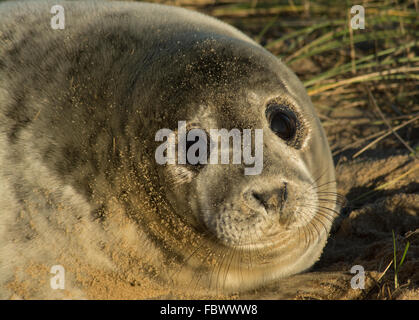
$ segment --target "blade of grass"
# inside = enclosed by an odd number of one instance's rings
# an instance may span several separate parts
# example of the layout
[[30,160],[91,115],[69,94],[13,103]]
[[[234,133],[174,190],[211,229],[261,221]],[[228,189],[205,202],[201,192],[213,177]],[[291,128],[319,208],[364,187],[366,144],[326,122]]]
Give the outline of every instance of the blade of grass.
[[408,250],[410,245],[410,243],[411,242],[407,241],[407,244],[406,244],[404,252],[398,267],[399,270],[402,265],[404,261]]
[[256,36],[255,41],[259,44],[263,36],[275,23],[278,19],[279,18],[279,14],[277,14],[269,23],[265,25],[265,26],[260,33]]
[[394,277],[394,282],[395,288],[396,290],[398,286],[397,271],[398,273],[397,262],[397,256],[396,251],[397,253],[396,244],[394,230],[392,230],[393,243],[394,259],[393,257],[394,265],[394,270],[395,274]]
[[317,30],[331,26],[340,25],[344,24],[344,20],[334,20],[332,21],[324,22],[300,29],[285,35],[279,39],[270,42],[264,47],[268,49],[269,49],[285,41],[296,37],[300,35],[307,35]]
[[410,76],[414,79],[419,79],[419,75],[408,75],[408,73],[413,72],[419,72],[419,67],[401,67],[379,72],[375,72],[368,74],[361,75],[359,76],[346,79],[330,84],[311,89],[308,89],[308,94],[311,96],[331,89],[350,84],[368,81],[375,79],[385,79],[384,76],[391,75],[399,73],[406,73],[405,77],[406,76]]
[[375,108],[378,112],[380,116],[386,125],[392,132],[401,143],[412,153],[416,156],[415,150],[412,149],[405,140],[401,138],[399,134],[395,131],[391,125],[387,120],[382,112],[375,99],[371,91],[368,87],[366,87],[367,91],[370,101]]
[[[324,52],[329,51],[336,49],[343,48],[350,44],[350,39],[339,39],[328,42],[325,45],[317,46],[319,39],[323,40],[323,37],[315,40],[305,47],[299,50],[295,53],[288,57],[285,61],[289,64],[304,58],[308,58],[312,56],[320,54]],[[389,40],[387,39],[399,38],[399,31],[386,31],[378,31],[373,33],[365,34],[359,34],[354,36],[353,39],[354,44],[370,40],[373,41],[384,39]],[[305,54],[301,54],[316,44],[317,48]],[[341,32],[331,32],[323,36],[328,37],[334,34],[338,34]],[[419,37],[419,32],[415,32],[417,31],[411,33],[412,36]]]
[[[367,67],[372,67],[377,65],[381,63],[376,61],[369,64],[359,65],[363,62],[369,61],[383,56],[388,55],[400,49],[405,49],[417,45],[417,41],[413,41],[406,44],[396,47],[383,50],[375,54],[373,54],[354,60],[358,70]],[[342,74],[348,71],[351,67],[351,63],[348,63],[341,66],[329,70],[303,83],[307,87],[319,81],[327,79],[339,74]],[[412,60],[415,61],[419,61],[418,58]],[[407,61],[409,61],[406,57]],[[392,63],[393,61],[389,62]]]
[[[357,157],[370,147],[383,139],[392,133],[391,129],[386,131],[388,132],[373,141],[366,146],[362,149],[352,156],[353,159]],[[418,116],[414,118],[410,120],[409,120],[398,126],[393,128],[393,130],[398,130],[405,126],[407,126],[406,125],[418,120],[419,118],[419,116]]]

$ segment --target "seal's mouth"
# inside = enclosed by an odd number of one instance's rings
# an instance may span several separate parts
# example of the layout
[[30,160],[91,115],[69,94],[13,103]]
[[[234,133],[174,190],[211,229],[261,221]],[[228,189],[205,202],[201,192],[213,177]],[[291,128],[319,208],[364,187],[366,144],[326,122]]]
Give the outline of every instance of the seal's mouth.
[[217,242],[224,246],[232,249],[243,250],[247,251],[252,250],[268,249],[277,246],[282,240],[281,234],[289,229],[281,224],[277,215],[270,215],[264,207],[251,208],[241,202],[238,208],[223,208],[213,215],[212,218],[205,221],[205,225],[210,232],[214,234]]
[[231,243],[228,247],[233,248],[237,250],[244,251],[250,251],[261,250],[261,249],[265,250],[269,250],[273,249],[279,245],[280,243],[280,237],[281,231],[280,233],[279,231],[274,234],[270,235],[267,236],[262,239],[258,239],[257,241],[248,241],[241,243],[232,245]]

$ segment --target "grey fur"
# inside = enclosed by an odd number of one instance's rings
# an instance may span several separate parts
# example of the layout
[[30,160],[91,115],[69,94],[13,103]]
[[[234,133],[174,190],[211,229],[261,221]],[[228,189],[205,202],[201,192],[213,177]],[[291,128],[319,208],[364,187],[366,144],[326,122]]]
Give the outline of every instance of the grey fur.
[[[0,3],[0,298],[86,298],[85,286],[69,268],[66,291],[52,290],[48,284],[50,266],[76,261],[80,264],[117,272],[120,268],[103,248],[112,242],[127,241],[138,253],[139,259],[163,269],[169,259],[162,248],[160,234],[150,234],[146,226],[154,217],[144,219],[146,209],[138,207],[162,201],[155,211],[162,216],[170,206],[185,220],[198,229],[200,217],[196,215],[201,199],[195,199],[218,185],[207,186],[208,181],[218,181],[220,175],[233,176],[235,171],[229,167],[220,168],[170,191],[169,172],[153,164],[155,131],[162,128],[175,128],[178,120],[205,121],[199,118],[202,106],[219,116],[217,124],[226,128],[243,126],[242,118],[248,119],[247,127],[263,127],[262,118],[254,107],[248,95],[253,89],[262,106],[268,100],[283,95],[297,107],[308,128],[306,146],[301,150],[283,151],[305,164],[313,179],[315,175],[322,176],[317,185],[334,180],[333,165],[326,139],[306,93],[295,75],[270,54],[239,31],[215,19],[182,9],[150,4],[43,1],[37,2]],[[270,279],[305,270],[317,259],[326,240],[330,224],[303,260],[294,259],[295,265],[286,265],[270,276],[256,276],[246,284],[235,284],[236,278],[224,281],[226,290],[251,288]],[[227,186],[245,186],[250,183],[264,188],[263,179],[274,185],[269,177],[280,176],[292,181],[299,170],[297,165],[284,172],[271,163],[278,153],[271,150],[266,155],[266,175],[253,181],[231,178]],[[58,3],[66,9],[65,30],[53,30],[50,26],[50,7]],[[135,236],[121,233],[109,212],[122,212]],[[239,229],[232,230],[234,216],[223,216],[215,229],[224,224],[226,234],[237,233]],[[31,266],[44,272],[39,280],[27,269]],[[177,248],[178,261],[186,257],[182,248]],[[288,155],[279,163],[292,163]],[[202,285],[213,286],[210,278]],[[211,202],[218,198],[215,194],[210,196]],[[165,278],[163,270],[157,280]],[[18,289],[21,283],[26,289]]]

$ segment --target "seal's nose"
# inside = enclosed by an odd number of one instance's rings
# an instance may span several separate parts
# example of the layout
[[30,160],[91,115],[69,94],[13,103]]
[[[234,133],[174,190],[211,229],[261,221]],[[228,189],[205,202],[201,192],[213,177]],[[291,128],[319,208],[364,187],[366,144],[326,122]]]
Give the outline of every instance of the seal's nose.
[[285,182],[283,187],[274,189],[267,191],[261,192],[257,192],[254,190],[250,190],[246,193],[245,198],[249,204],[256,204],[263,206],[268,213],[273,212],[271,213],[279,212],[282,208],[287,198],[287,186]]

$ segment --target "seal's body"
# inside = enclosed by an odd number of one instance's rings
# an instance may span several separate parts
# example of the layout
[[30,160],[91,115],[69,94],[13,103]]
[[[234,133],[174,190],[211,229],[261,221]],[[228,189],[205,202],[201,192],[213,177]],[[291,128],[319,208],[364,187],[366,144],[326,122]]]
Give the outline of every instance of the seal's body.
[[[277,59],[242,33],[215,19],[179,8],[139,3],[55,2],[0,3],[0,297],[43,298],[65,297],[86,298],[110,297],[115,287],[140,288],[144,298],[164,294],[164,288],[180,296],[192,287],[224,293],[254,288],[274,279],[306,270],[318,259],[325,244],[336,209],[333,163],[326,138],[308,96],[296,76]],[[164,127],[176,131],[179,120],[209,132],[213,128],[263,129],[263,170],[257,175],[243,175],[245,164],[196,165],[188,164],[160,165],[155,161],[156,132]],[[58,4],[65,9],[64,29],[52,29],[51,24],[51,7]],[[65,284],[53,285],[63,279],[52,270],[65,270]]]

